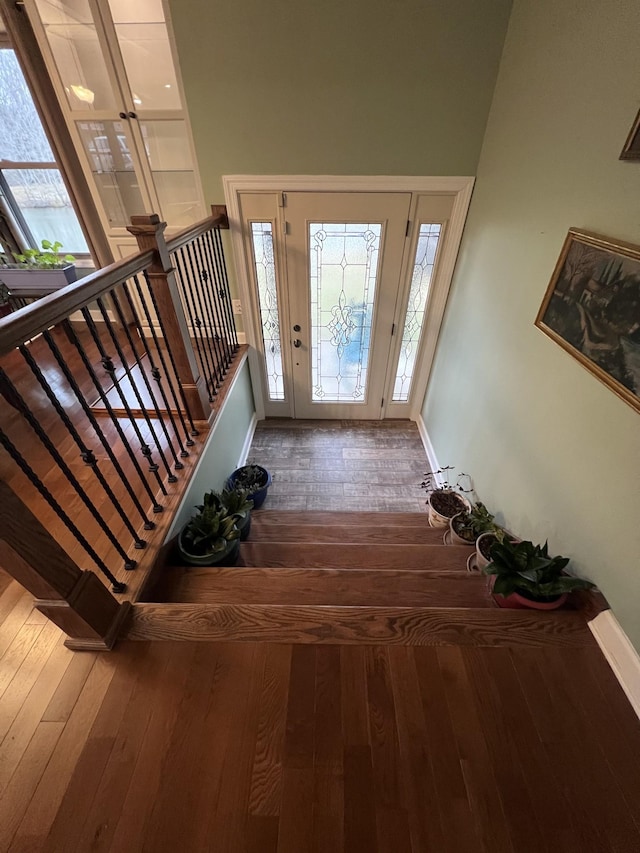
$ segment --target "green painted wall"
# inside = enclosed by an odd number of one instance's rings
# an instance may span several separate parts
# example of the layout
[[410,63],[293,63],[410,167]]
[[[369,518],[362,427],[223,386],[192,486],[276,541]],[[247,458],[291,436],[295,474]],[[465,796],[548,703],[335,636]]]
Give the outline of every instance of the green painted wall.
[[629,637],[640,649],[640,416],[532,325],[570,225],[632,242],[640,243],[640,164],[617,159],[640,103],[639,3],[635,0],[515,0],[479,168],[476,187],[441,340],[423,412],[440,464],[453,464],[473,474],[479,495],[494,510],[502,510],[507,525],[521,536],[549,542],[553,552],[572,556],[574,570],[598,582]]
[[167,539],[171,539],[189,519],[194,511],[194,505],[201,503],[203,494],[212,489],[217,491],[222,488],[229,474],[237,467],[255,410],[248,365],[246,360],[230,392],[222,412],[214,424],[205,450],[168,534]]
[[219,177],[224,174],[348,174],[461,175],[475,174],[512,0],[398,0],[392,3],[372,3],[368,0],[287,0],[228,2],[217,0],[169,0],[172,19],[207,203],[224,201]]

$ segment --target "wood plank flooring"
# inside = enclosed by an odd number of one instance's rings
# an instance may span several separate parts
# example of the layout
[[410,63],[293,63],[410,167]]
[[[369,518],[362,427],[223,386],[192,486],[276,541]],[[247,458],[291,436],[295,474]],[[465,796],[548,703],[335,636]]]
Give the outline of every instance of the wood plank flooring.
[[639,722],[597,647],[483,648],[455,645],[437,648],[400,645],[302,645],[257,643],[123,642],[110,654],[72,653],[64,647],[58,630],[37,620],[27,596],[11,581],[0,598],[0,850],[15,853],[138,853],[313,853],[392,853],[632,853],[640,848]]
[[425,510],[424,493],[420,488],[428,463],[416,424],[406,420],[364,421],[332,420],[321,421],[269,419],[258,423],[249,454],[249,461],[264,465],[271,471],[273,478],[266,507],[271,510],[332,510],[417,512]]

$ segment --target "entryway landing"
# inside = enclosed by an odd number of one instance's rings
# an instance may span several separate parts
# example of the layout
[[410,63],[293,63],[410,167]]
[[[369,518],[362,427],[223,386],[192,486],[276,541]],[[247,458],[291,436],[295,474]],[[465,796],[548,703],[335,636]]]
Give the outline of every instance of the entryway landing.
[[309,511],[328,510],[394,512],[425,512],[425,494],[419,486],[429,468],[426,455],[416,424],[408,420],[378,420],[372,421],[267,419],[258,424],[247,459],[267,467],[273,475],[273,484],[269,491],[267,508],[271,510],[296,510]]

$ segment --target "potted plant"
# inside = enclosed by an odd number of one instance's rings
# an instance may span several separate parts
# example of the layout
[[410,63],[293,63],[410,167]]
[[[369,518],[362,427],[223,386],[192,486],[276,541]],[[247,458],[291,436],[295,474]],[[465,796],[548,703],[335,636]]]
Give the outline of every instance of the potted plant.
[[474,546],[479,536],[487,532],[493,532],[500,529],[494,522],[494,517],[482,502],[478,501],[467,511],[460,512],[451,518],[449,524],[449,540],[451,544]]
[[272,482],[272,478],[270,472],[265,468],[256,464],[248,464],[234,470],[228,479],[226,486],[227,489],[235,489],[239,488],[247,492],[247,499],[253,501],[253,509],[258,509],[264,502],[267,496],[268,489]]
[[9,300],[9,293],[8,289],[5,284],[0,281],[0,318],[7,316],[11,311],[11,306]]
[[495,543],[491,549],[491,560],[483,571],[491,577],[491,583],[494,599],[501,607],[512,608],[529,608],[541,610],[552,610],[562,606],[571,590],[588,589],[594,586],[591,582],[566,574],[564,570],[569,562],[569,558],[558,556],[549,558],[547,541],[543,546],[535,545],[530,541],[513,541],[505,538],[502,542]]
[[220,506],[220,500],[213,491],[204,495],[204,503],[196,507],[198,511],[184,526],[178,535],[177,544],[178,555],[183,564],[198,566],[234,565],[237,559],[240,539],[235,517],[229,514],[225,508]]
[[236,520],[236,526],[240,533],[240,541],[247,540],[250,532],[251,522],[251,510],[253,507],[253,502],[249,499],[247,490],[240,488],[227,489],[218,494],[221,505],[229,515],[233,516]]
[[43,291],[59,289],[76,280],[75,257],[68,254],[60,257],[61,243],[42,240],[41,245],[42,251],[35,249],[28,249],[22,254],[13,254],[15,263],[0,265],[0,279],[10,291],[15,288],[23,289],[28,288],[37,293]]
[[451,482],[451,473],[454,469],[453,466],[444,466],[435,472],[427,472],[421,486],[428,491],[427,503],[429,524],[433,527],[447,527],[451,518],[461,512],[471,510],[471,504],[463,493],[470,493],[472,489],[465,489],[462,485],[463,478],[468,478],[467,474],[461,473],[456,482]]

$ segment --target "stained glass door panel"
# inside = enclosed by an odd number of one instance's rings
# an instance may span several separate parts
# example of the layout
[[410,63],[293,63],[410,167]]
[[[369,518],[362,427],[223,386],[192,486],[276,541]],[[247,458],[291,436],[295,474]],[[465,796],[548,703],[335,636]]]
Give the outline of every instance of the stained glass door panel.
[[287,223],[286,242],[290,312],[294,345],[293,369],[296,418],[377,418],[381,416],[384,385],[410,200],[408,193],[287,193],[284,213]]

